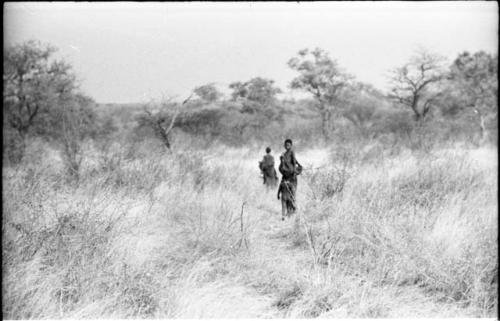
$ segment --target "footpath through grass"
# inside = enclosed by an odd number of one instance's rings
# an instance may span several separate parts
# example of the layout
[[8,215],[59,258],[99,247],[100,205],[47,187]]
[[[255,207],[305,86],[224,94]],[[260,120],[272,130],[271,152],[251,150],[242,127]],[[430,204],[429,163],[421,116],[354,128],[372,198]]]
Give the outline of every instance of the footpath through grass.
[[141,159],[129,159],[119,153],[104,159],[90,152],[78,182],[65,179],[57,158],[40,155],[37,161],[27,161],[18,167],[4,169],[3,272],[3,317],[8,318],[103,318],[294,317],[493,317],[497,306],[497,174],[496,149],[465,149],[456,147],[419,153],[405,150],[393,155],[343,150],[316,149],[296,153],[306,170],[299,178],[298,197],[300,221],[293,219],[282,222],[275,191],[266,192],[258,173],[256,152],[249,149],[214,149],[202,154],[195,151],[152,155]]

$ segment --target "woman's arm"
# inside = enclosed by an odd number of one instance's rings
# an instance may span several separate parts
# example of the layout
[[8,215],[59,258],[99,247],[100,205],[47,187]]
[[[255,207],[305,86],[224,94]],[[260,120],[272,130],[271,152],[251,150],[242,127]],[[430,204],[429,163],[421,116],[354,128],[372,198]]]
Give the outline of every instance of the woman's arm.
[[296,159],[294,151],[292,149],[291,159],[293,171],[293,177],[296,177],[298,175],[297,172],[297,163],[298,163]]

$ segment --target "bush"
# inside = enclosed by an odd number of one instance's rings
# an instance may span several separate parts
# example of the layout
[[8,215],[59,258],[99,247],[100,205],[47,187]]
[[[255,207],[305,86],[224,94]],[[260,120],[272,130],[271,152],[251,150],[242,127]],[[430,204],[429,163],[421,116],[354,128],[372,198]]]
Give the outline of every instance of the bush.
[[24,155],[25,144],[24,140],[18,133],[18,132],[12,129],[7,125],[4,124],[3,133],[3,160],[4,164],[12,164],[14,165],[20,163]]

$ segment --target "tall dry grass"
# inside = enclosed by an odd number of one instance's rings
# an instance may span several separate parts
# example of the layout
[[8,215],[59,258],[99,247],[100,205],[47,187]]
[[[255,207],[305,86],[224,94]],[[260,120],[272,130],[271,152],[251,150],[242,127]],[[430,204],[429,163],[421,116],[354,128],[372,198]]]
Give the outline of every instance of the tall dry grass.
[[[338,280],[330,280],[331,275],[339,274],[376,289],[387,288],[388,292],[409,287],[417,288],[434,300],[462,308],[465,315],[485,317],[494,315],[497,307],[498,273],[497,252],[498,247],[497,210],[497,160],[494,150],[437,150],[424,154],[404,153],[394,157],[387,157],[381,162],[365,162],[351,158],[349,166],[331,166],[320,170],[325,174],[313,173],[307,176],[308,194],[302,209],[303,220],[308,221],[310,231],[301,232],[302,244],[312,248],[312,260],[323,279],[328,274],[319,289],[308,286],[301,290],[302,295],[291,309],[294,316],[309,317],[311,304],[316,305],[313,315],[339,316],[382,317],[396,316],[384,305],[392,305],[381,297],[374,297],[371,305],[365,309],[358,306],[356,312],[342,305],[337,295],[322,295],[338,292]],[[318,300],[324,303],[303,303]],[[450,315],[460,316],[460,312],[454,313]],[[479,160],[474,154],[480,155]]]
[[492,316],[497,305],[497,203],[496,154],[493,149],[435,148],[428,152],[417,152],[399,146],[396,152],[375,146],[334,146],[330,149],[298,150],[297,155],[306,169],[299,180],[297,220],[279,221],[280,209],[274,191],[266,193],[258,176],[259,151],[253,148],[233,148],[213,147],[202,152],[188,149],[171,153],[152,148],[132,149],[116,144],[103,151],[86,145],[78,182],[66,179],[62,159],[47,146],[38,143],[28,146],[28,155],[19,166],[3,168],[3,318],[66,318],[293,317]]

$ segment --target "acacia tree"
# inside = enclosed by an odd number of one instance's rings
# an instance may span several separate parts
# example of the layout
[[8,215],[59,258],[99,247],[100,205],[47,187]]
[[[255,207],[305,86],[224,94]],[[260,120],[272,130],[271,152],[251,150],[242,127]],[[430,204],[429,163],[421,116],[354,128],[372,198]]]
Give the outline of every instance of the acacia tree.
[[194,89],[194,93],[201,99],[206,102],[210,103],[218,101],[222,96],[222,93],[217,89],[213,83],[208,84],[204,85],[198,87]]
[[355,82],[354,84],[347,86],[346,90],[343,91],[342,95],[343,107],[341,111],[341,115],[352,123],[358,130],[361,135],[367,137],[369,133],[368,129],[377,116],[376,109],[384,103],[385,97],[383,93],[374,88],[372,85],[359,82]]
[[424,50],[420,50],[403,66],[392,70],[390,79],[393,85],[389,97],[395,99],[400,103],[411,108],[417,121],[423,121],[435,103],[441,94],[436,85],[443,79],[445,75],[443,65],[445,59],[439,55],[430,53]]
[[460,54],[455,60],[451,66],[450,71],[451,77],[451,86],[456,87],[458,99],[465,109],[472,109],[478,118],[481,138],[482,142],[487,138],[486,119],[497,117],[498,109],[497,103],[498,99],[498,82],[497,78],[498,72],[498,56],[493,56],[482,51],[472,54],[465,52]]
[[[176,121],[182,107],[192,98],[192,93],[188,98],[184,100],[180,106],[176,103],[172,102],[172,98],[163,98],[159,104],[150,103],[144,106],[144,113],[140,115],[137,120],[139,127],[144,126],[152,128],[155,134],[163,143],[167,150],[171,150],[171,146],[170,135],[173,128],[177,125]],[[151,105],[155,105],[157,111],[151,111]]]
[[317,48],[311,52],[307,49],[300,50],[297,55],[288,61],[289,67],[298,72],[300,75],[293,79],[290,85],[291,89],[300,89],[311,93],[316,101],[316,107],[322,122],[322,131],[325,138],[329,136],[332,118],[336,113],[340,106],[341,102],[341,91],[349,84],[353,77],[342,71],[335,60],[330,58],[326,51]]
[[63,61],[51,59],[56,49],[48,45],[44,45],[35,41],[29,41],[24,43],[7,47],[4,51],[4,115],[9,126],[17,131],[23,140],[38,119],[40,114],[44,112],[60,99],[71,96],[76,88],[76,79],[70,65]]
[[229,85],[229,88],[233,89],[232,98],[234,100],[243,99],[261,104],[262,105],[269,104],[275,102],[277,94],[282,92],[280,88],[276,87],[273,80],[263,78],[259,77],[255,77],[245,82],[234,82]]
[[233,101],[241,103],[241,108],[239,111],[239,117],[236,117],[238,121],[233,126],[238,132],[241,136],[245,129],[249,127],[256,129],[260,129],[270,122],[275,120],[279,121],[281,116],[281,108],[278,103],[276,95],[282,92],[281,89],[274,85],[274,80],[256,77],[244,82],[235,82],[230,84],[229,88],[233,90],[231,96]]
[[16,162],[20,161],[24,155],[25,141],[28,134],[38,135],[47,139],[52,139],[61,147],[65,162],[72,176],[77,175],[80,161],[82,139],[88,136],[95,126],[95,112],[91,109],[92,100],[78,92],[76,78],[71,66],[62,60],[53,59],[53,54],[57,51],[54,47],[35,41],[28,41],[23,43],[10,46],[4,50],[4,133],[16,132],[17,138],[15,144],[9,144],[8,148],[17,154],[14,159],[7,154],[9,159]]
[[82,94],[75,94],[75,95],[61,99],[55,107],[51,111],[51,116],[46,125],[50,125],[53,130],[49,133],[60,146],[68,177],[79,180],[80,167],[84,156],[83,143],[87,138],[91,137],[97,132],[96,115],[92,108],[95,104],[94,100]]

